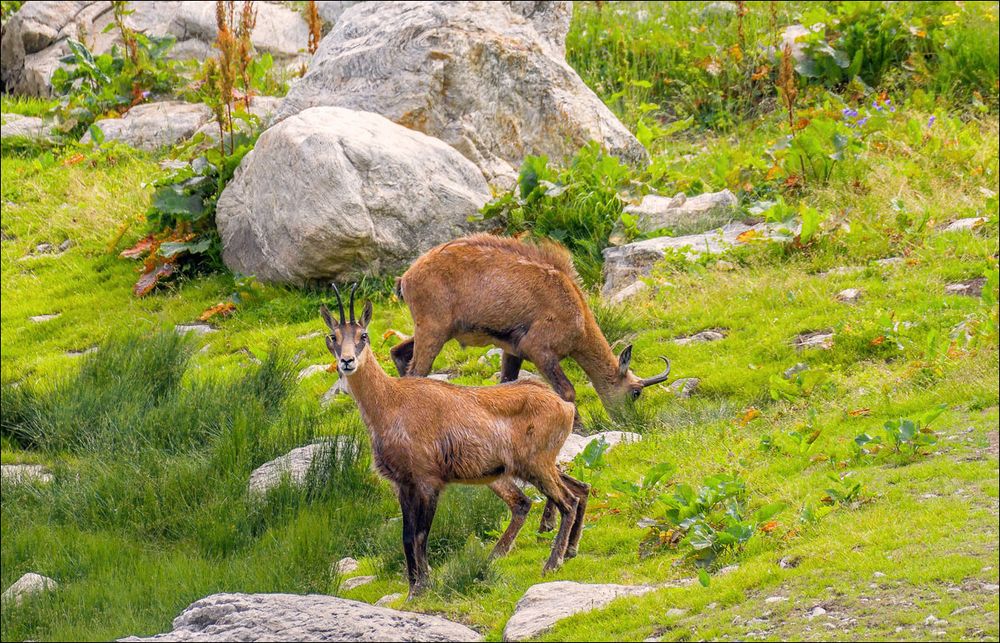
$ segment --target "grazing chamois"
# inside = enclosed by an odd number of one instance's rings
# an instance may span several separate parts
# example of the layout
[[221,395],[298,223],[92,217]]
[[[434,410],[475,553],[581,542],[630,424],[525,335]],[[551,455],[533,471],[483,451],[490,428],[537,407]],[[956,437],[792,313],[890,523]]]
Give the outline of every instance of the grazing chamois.
[[567,249],[553,242],[541,242],[536,245],[487,234],[476,234],[439,245],[418,258],[398,281],[397,290],[410,309],[414,324],[414,336],[390,350],[400,375],[427,376],[444,343],[453,338],[463,345],[482,346],[493,344],[502,348],[501,383],[516,380],[523,360],[531,360],[565,401],[575,402],[575,390],[560,366],[561,359],[573,358],[587,374],[605,407],[615,407],[625,400],[638,398],[644,388],[667,380],[670,368],[669,359],[665,372],[650,378],[640,379],[629,370],[632,348],[630,344],[616,358],[598,325],[581,290]]
[[544,384],[527,381],[489,387],[461,387],[428,378],[390,378],[381,367],[371,349],[367,329],[372,317],[372,303],[366,300],[360,320],[355,320],[353,288],[351,292],[349,321],[345,321],[343,302],[334,284],[339,310],[339,324],[324,304],[319,311],[331,332],[325,339],[369,432],[374,463],[378,471],[395,486],[403,517],[403,542],[411,598],[426,588],[428,579],[427,540],[440,491],[449,483],[486,484],[510,506],[513,518],[493,550],[493,555],[507,554],[532,505],[513,479],[529,481],[561,512],[561,523],[543,572],[551,571],[576,554],[590,487],[558,471],[556,457],[573,427],[574,405],[563,400]]

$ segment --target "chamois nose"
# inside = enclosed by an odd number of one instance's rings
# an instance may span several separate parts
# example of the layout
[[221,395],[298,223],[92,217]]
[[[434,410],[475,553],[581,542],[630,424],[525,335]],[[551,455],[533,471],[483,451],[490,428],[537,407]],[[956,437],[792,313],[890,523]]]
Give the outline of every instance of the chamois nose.
[[356,365],[356,361],[354,357],[348,357],[340,359],[342,370],[347,371],[353,371]]

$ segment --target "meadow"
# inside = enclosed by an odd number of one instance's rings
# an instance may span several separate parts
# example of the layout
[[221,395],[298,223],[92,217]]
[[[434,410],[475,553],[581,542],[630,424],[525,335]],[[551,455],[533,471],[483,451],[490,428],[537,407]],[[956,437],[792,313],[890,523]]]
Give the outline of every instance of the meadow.
[[[1000,360],[998,314],[998,3],[736,3],[600,3],[576,3],[566,59],[651,152],[651,165],[635,169],[588,146],[566,162],[530,157],[513,191],[499,194],[482,212],[498,232],[553,237],[569,246],[600,325],[615,348],[631,341],[635,373],[657,373],[659,353],[672,359],[672,378],[699,378],[690,398],[658,385],[625,412],[608,417],[579,367],[567,362],[587,432],[626,430],[642,433],[642,441],[584,452],[569,468],[593,488],[579,554],[553,576],[540,576],[551,535],[537,535],[538,501],[510,556],[491,563],[486,554],[508,518],[507,508],[483,488],[451,488],[442,500],[430,542],[433,588],[417,600],[390,606],[444,615],[496,639],[525,589],[544,580],[634,584],[700,577],[698,585],[662,589],[561,621],[541,640],[890,639],[997,640],[998,626],[998,444]],[[327,593],[370,602],[405,589],[398,506],[390,487],[371,470],[367,437],[353,402],[345,395],[320,403],[337,376],[324,370],[299,379],[303,367],[330,362],[317,307],[332,298],[327,290],[273,286],[227,272],[209,252],[140,298],[132,289],[144,266],[119,255],[162,224],[150,202],[182,149],[158,155],[109,144],[4,142],[2,153],[2,380],[0,456],[3,463],[41,463],[55,474],[51,484],[3,484],[0,571],[3,589],[30,570],[57,579],[60,589],[18,606],[4,602],[0,639],[101,640],[163,632],[190,602],[214,592]],[[758,239],[720,255],[668,256],[652,271],[645,292],[619,305],[600,297],[601,253],[625,206],[649,193],[692,195],[727,188],[739,197],[741,218],[797,224],[812,231],[780,241]],[[247,493],[252,469],[300,445],[345,435],[316,462],[304,486],[285,482],[262,498]],[[373,277],[362,288],[374,300],[373,349],[388,372],[393,332],[412,333],[409,311],[391,294],[391,278]],[[490,385],[500,359],[451,342],[434,364],[460,385]],[[815,29],[793,74],[782,66],[780,30],[795,22]],[[332,563],[352,555],[376,581],[347,591]],[[2,113],[47,114],[55,102],[3,96]],[[231,314],[211,316],[212,333],[176,333],[221,303]],[[833,335],[826,347],[797,347],[796,337],[820,331]],[[721,330],[722,340],[679,344],[672,340],[708,329]],[[977,217],[975,226],[948,230],[949,223]],[[861,291],[856,302],[837,299],[848,287]],[[972,282],[969,294],[948,291],[949,284]]]

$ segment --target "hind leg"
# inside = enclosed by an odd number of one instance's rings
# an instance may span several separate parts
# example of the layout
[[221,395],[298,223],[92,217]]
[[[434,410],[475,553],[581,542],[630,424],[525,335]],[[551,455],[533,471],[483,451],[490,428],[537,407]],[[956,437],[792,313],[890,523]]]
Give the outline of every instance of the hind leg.
[[561,480],[566,487],[575,495],[578,501],[575,519],[572,530],[570,533],[565,557],[568,559],[576,556],[578,551],[578,545],[584,525],[584,516],[590,489],[590,486],[575,479],[565,474],[561,474]]
[[413,350],[413,357],[409,364],[407,375],[411,376],[426,377],[432,369],[434,360],[449,338],[446,334],[425,332],[415,328]]
[[512,516],[510,523],[507,528],[497,542],[491,554],[491,558],[496,558],[504,556],[511,550],[517,535],[523,526],[532,504],[530,499],[520,490],[511,478],[505,478],[496,481],[490,485],[491,490],[509,506]]
[[501,360],[501,372],[500,383],[510,382],[518,379],[521,366],[523,362],[523,358],[516,356],[504,351]]
[[560,527],[552,546],[551,554],[543,569],[543,574],[556,570],[562,565],[568,545],[570,533],[576,518],[578,499],[561,481],[558,469],[553,465],[551,470],[540,473],[532,482],[547,497],[552,501],[561,514]]

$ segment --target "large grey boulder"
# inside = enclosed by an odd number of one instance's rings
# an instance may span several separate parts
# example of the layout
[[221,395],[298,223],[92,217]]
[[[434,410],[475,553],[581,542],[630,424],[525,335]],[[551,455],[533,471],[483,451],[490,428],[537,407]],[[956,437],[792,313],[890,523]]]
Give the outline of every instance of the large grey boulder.
[[6,603],[11,602],[15,605],[19,605],[25,600],[35,595],[56,589],[58,585],[52,578],[30,572],[25,574],[16,581],[0,595],[0,602]]
[[608,445],[608,450],[621,443],[639,442],[642,438],[641,434],[632,432],[614,431],[607,431],[586,436],[571,433],[566,440],[557,457],[557,462],[562,464],[571,462],[575,457],[584,451],[591,442],[603,439]]
[[589,140],[599,141],[610,153],[634,162],[646,162],[649,154],[565,61],[564,43],[571,13],[570,2],[364,2],[345,9],[330,34],[323,39],[306,75],[291,88],[276,117],[279,121],[314,106],[329,105],[376,112],[399,124],[443,140],[475,163],[491,183],[509,184],[526,154],[544,154],[555,160],[570,156]]
[[121,641],[481,641],[483,636],[466,626],[435,616],[400,611],[336,597],[320,595],[260,594],[222,594],[208,596],[193,603],[174,619],[171,632],[148,637],[128,637]]
[[491,196],[481,173],[463,156],[441,141],[398,125],[376,114],[333,107],[316,107],[291,116],[264,132],[219,198],[216,217],[224,248],[223,259],[233,271],[254,275],[263,281],[300,284],[316,280],[343,279],[403,269],[425,250],[475,229],[468,220]]
[[[626,206],[623,212],[635,218],[635,225],[640,233],[649,233],[664,229],[670,229],[676,234],[704,232],[730,222],[737,214],[738,199],[731,191],[725,188],[722,192],[709,193],[688,197],[682,193],[669,197],[654,195],[646,195],[639,204]],[[613,229],[610,240],[612,244],[619,245],[624,241],[624,227],[620,219]]]
[[12,113],[4,113],[0,119],[0,139],[7,140],[16,138],[27,139],[34,141],[45,141],[51,139],[50,128],[42,118]]
[[[98,120],[94,125],[103,132],[105,140],[115,140],[146,151],[152,151],[177,144],[190,138],[201,128],[208,125],[213,117],[211,110],[208,106],[200,103],[190,103],[175,101],[166,101],[138,105],[129,110],[123,117]],[[91,135],[88,130],[80,141],[87,143],[91,141]]]
[[506,641],[518,641],[536,637],[559,621],[575,614],[601,608],[618,598],[628,596],[639,596],[657,588],[647,585],[631,586],[612,584],[588,584],[569,581],[556,581],[534,585],[529,588],[518,602],[512,615],[505,626],[502,638]]
[[[105,28],[114,22],[111,3],[107,1],[35,1],[26,3],[4,24],[0,52],[0,76],[5,92],[41,96],[51,94],[51,74],[60,64],[59,59],[70,52],[66,41],[71,38],[84,42],[94,53],[104,53],[120,42],[118,30],[113,28],[105,34]],[[126,25],[152,36],[174,36],[177,42],[169,55],[178,59],[201,59],[215,53],[210,44],[216,39],[215,2],[188,0],[129,2],[129,8],[133,13],[126,17]],[[280,65],[296,65],[306,58],[302,54],[308,42],[308,27],[300,14],[279,3],[257,2],[257,23],[251,37],[257,51],[270,53]]]

